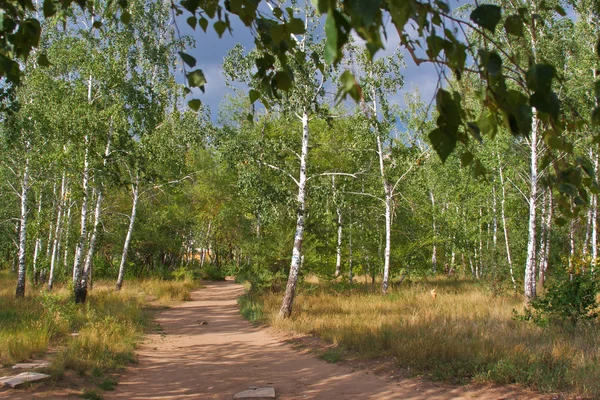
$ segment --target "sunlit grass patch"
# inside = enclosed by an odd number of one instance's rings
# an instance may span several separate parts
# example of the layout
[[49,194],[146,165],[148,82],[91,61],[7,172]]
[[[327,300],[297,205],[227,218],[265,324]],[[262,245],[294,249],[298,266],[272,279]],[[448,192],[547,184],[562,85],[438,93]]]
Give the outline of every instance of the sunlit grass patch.
[[[371,285],[356,285],[321,283],[312,282],[301,287],[295,301],[292,319],[280,320],[276,318],[281,299],[281,294],[266,293],[253,301],[254,313],[278,329],[313,334],[364,357],[394,356],[400,367],[410,369],[413,373],[454,382],[483,381],[505,384],[518,383],[543,391],[572,391],[585,395],[600,396],[600,328],[596,322],[576,326],[556,325],[544,328],[531,324],[513,320],[513,309],[522,310],[522,299],[510,294],[496,296],[476,282],[451,279],[438,279],[404,284],[384,297]],[[437,293],[435,300],[430,292],[434,287]]]
[[190,280],[172,281],[155,279],[144,281],[129,281],[120,292],[114,291],[114,282],[96,282],[85,304],[74,304],[70,290],[59,286],[52,292],[48,292],[39,287],[27,287],[25,299],[14,299],[14,292],[15,278],[12,274],[0,270],[0,363],[5,366],[38,358],[48,358],[47,353],[52,349],[51,364],[47,371],[57,378],[63,376],[66,370],[75,370],[78,374],[100,376],[108,371],[118,369],[131,362],[135,362],[135,347],[142,337],[151,317],[148,306],[155,304],[163,305],[189,299],[194,288],[198,287],[198,283]]

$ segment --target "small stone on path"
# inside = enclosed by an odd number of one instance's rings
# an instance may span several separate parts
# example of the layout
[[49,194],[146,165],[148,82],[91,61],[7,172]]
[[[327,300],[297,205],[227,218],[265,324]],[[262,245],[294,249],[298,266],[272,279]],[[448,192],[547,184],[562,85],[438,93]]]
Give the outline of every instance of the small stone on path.
[[32,372],[24,372],[15,376],[6,376],[0,378],[0,385],[7,386],[13,388],[15,388],[27,382],[32,382],[42,380],[50,377],[50,375],[40,373]]
[[46,368],[50,366],[50,362],[44,361],[37,361],[39,362],[21,363],[16,364],[11,368],[14,369],[31,369],[42,368]]
[[275,393],[275,389],[272,387],[264,387],[260,388],[252,387],[247,390],[238,393],[234,395],[233,400],[244,399],[251,400],[270,399],[276,399]]

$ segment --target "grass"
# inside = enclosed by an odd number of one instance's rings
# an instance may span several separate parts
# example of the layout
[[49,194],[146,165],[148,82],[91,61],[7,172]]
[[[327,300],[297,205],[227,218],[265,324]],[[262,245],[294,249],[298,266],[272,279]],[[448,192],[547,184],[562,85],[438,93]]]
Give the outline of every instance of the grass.
[[[555,325],[544,328],[528,323],[513,320],[513,309],[522,311],[522,299],[509,294],[495,295],[476,282],[442,278],[437,280],[405,283],[384,297],[380,296],[378,287],[330,283],[305,283],[299,287],[292,318],[283,321],[276,318],[282,294],[265,292],[259,296],[246,296],[242,301],[242,313],[248,317],[267,323],[281,330],[312,334],[335,344],[342,350],[357,352],[360,357],[395,357],[400,367],[431,378],[459,383],[472,382],[519,383],[544,392],[564,391],[600,398],[600,328],[599,324]],[[342,352],[330,350],[321,357],[331,362],[339,362]],[[435,287],[438,297],[433,300],[430,292]]]
[[7,366],[37,358],[50,358],[52,364],[47,371],[58,381],[69,369],[100,382],[99,387],[104,390],[115,384],[103,375],[136,361],[135,349],[151,319],[152,308],[156,305],[167,305],[190,298],[190,291],[198,285],[189,281],[164,281],[156,279],[126,282],[123,289],[118,292],[113,291],[113,282],[98,282],[89,293],[87,302],[81,306],[73,303],[71,291],[66,288],[58,288],[50,293],[28,285],[26,298],[14,299],[15,277],[6,271],[0,271],[0,364]]

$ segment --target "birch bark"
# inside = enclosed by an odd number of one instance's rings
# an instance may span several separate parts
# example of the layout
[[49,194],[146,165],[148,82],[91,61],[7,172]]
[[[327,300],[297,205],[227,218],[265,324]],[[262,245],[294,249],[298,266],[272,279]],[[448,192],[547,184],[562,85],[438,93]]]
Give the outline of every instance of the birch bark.
[[28,211],[27,204],[27,198],[29,191],[29,157],[26,156],[21,188],[20,203],[20,220],[18,258],[18,271],[16,293],[16,298],[21,298],[25,296],[26,273],[26,242],[27,220],[27,215]]
[[136,172],[135,182],[132,186],[132,191],[133,197],[131,214],[128,228],[121,257],[118,276],[116,286],[117,291],[121,289],[123,283],[125,268],[128,252],[129,246],[131,241],[133,229],[135,221],[137,211],[137,207],[139,199],[139,172]]
[[306,193],[307,169],[307,161],[309,137],[309,123],[307,110],[304,106],[301,118],[303,131],[302,136],[302,151],[300,157],[300,174],[298,182],[298,194],[297,199],[298,205],[296,229],[289,275],[284,298],[278,316],[280,318],[287,318],[291,315],[297,282],[301,259],[301,254],[304,232]]

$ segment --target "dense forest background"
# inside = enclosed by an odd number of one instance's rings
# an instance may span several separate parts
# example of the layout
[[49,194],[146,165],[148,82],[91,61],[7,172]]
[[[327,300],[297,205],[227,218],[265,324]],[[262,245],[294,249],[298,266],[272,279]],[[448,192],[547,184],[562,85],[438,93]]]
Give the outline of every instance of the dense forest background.
[[[348,58],[338,68],[324,63],[325,39],[319,32],[321,21],[309,5],[297,12],[304,15],[306,33],[297,37],[306,57],[288,65],[296,71],[294,88],[257,107],[261,82],[253,75],[261,55],[237,45],[224,60],[224,74],[234,93],[223,101],[217,122],[210,119],[206,107],[191,111],[183,100],[188,90],[174,80],[183,52],[192,39],[176,35],[168,3],[131,2],[131,23],[107,19],[102,25],[75,11],[64,27],[47,22],[41,44],[44,57],[29,57],[19,86],[3,85],[0,248],[6,268],[19,272],[19,291],[23,292],[25,275],[35,284],[52,287],[54,281],[73,281],[75,286],[86,289],[93,277],[123,280],[130,276],[168,274],[197,265],[217,269],[221,275],[250,271],[287,276],[295,222],[302,213],[303,246],[294,256],[305,272],[367,280],[383,275],[385,283],[411,276],[442,274],[468,276],[521,292],[527,264],[541,287],[548,274],[593,270],[597,256],[597,200],[594,191],[579,195],[580,181],[593,179],[597,171],[597,149],[585,127],[568,132],[568,142],[552,133],[552,125],[534,118],[531,136],[513,135],[481,108],[477,93],[484,88],[475,75],[447,81],[446,88],[464,99],[468,113],[479,114],[478,130],[487,133],[441,161],[429,142],[439,110],[416,92],[407,96],[402,106],[389,100],[403,87],[402,52],[389,52],[371,63],[361,45],[347,45]],[[570,5],[568,17],[545,5],[544,23],[529,41],[511,41],[508,28],[495,39],[518,54],[536,51],[540,58],[560,60],[561,79],[554,90],[567,112],[588,115],[597,99],[583,87],[596,76],[595,36],[597,20],[594,8],[582,2]],[[554,166],[565,155],[555,149],[563,141],[584,158],[590,177],[573,170],[572,188],[554,185]],[[350,68],[364,92],[360,103],[338,101],[335,83],[347,78],[343,69]],[[574,195],[558,214],[554,193],[573,190]],[[467,5],[455,13],[471,11]],[[474,33],[467,40],[480,40]]]

